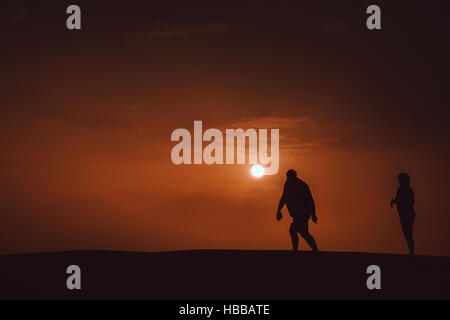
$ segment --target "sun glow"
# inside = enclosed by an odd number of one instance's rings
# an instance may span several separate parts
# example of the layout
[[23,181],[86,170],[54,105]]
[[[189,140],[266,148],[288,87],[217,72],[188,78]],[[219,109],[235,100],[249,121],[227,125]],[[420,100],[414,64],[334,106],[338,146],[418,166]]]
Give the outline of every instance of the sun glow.
[[259,178],[263,176],[264,174],[264,168],[260,165],[254,165],[251,169],[251,173],[254,177]]

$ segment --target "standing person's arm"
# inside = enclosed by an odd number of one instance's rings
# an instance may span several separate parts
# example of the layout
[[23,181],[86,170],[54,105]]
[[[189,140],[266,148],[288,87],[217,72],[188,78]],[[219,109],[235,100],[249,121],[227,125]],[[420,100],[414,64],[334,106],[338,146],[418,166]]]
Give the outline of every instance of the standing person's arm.
[[397,204],[399,193],[399,189],[397,189],[396,197],[395,198],[391,200],[390,206],[393,207],[394,204]]
[[283,193],[279,202],[278,209],[277,208],[277,213],[276,217],[279,222],[282,218],[282,215],[281,211],[284,206],[286,202],[286,186],[284,186],[283,191]]
[[308,209],[310,210],[312,219],[314,223],[317,223],[318,219],[316,213],[316,209],[314,200],[312,196],[312,194],[308,186],[307,193],[307,194],[309,205],[310,208]]

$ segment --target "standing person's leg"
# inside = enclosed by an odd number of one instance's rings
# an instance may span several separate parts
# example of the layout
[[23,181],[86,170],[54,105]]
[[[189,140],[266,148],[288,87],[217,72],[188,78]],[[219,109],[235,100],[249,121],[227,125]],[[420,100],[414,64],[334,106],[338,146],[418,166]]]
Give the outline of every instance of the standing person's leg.
[[313,236],[309,233],[308,223],[308,219],[302,221],[301,225],[299,225],[299,230],[300,234],[305,240],[315,253],[319,251],[315,240]]
[[294,222],[292,222],[289,229],[290,237],[291,235],[292,247],[294,252],[298,251],[299,238],[298,237],[297,232],[295,229],[295,227]]
[[413,227],[415,215],[410,215],[409,211],[408,213],[402,213],[400,216],[401,224],[403,233],[407,243],[410,255],[414,255],[414,247],[415,245],[413,237]]
[[415,215],[410,215],[412,216],[408,217],[407,232],[407,241],[410,255],[414,255],[415,244],[413,236],[413,228],[415,217]]

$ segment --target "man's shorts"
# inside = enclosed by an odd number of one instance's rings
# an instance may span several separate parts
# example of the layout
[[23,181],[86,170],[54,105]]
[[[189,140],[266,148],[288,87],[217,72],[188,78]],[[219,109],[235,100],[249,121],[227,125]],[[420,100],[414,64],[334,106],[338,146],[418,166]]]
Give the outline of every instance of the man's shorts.
[[309,217],[303,216],[295,216],[297,217],[293,217],[293,220],[290,227],[290,232],[294,232],[301,233],[308,232],[308,225]]

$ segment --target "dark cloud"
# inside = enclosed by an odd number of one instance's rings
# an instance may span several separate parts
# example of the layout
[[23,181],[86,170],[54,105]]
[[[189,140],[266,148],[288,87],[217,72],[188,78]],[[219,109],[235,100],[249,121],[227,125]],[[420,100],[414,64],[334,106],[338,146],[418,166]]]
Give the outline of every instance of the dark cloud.
[[189,37],[199,35],[205,35],[209,34],[222,33],[228,31],[229,27],[223,23],[215,22],[208,23],[195,25],[191,25],[185,26],[177,25],[167,22],[159,22],[152,30],[145,32],[139,32],[137,35],[141,37],[148,38],[172,38]]
[[326,33],[339,33],[346,32],[348,29],[348,25],[346,21],[332,21],[334,22],[327,23],[323,25],[323,32]]

